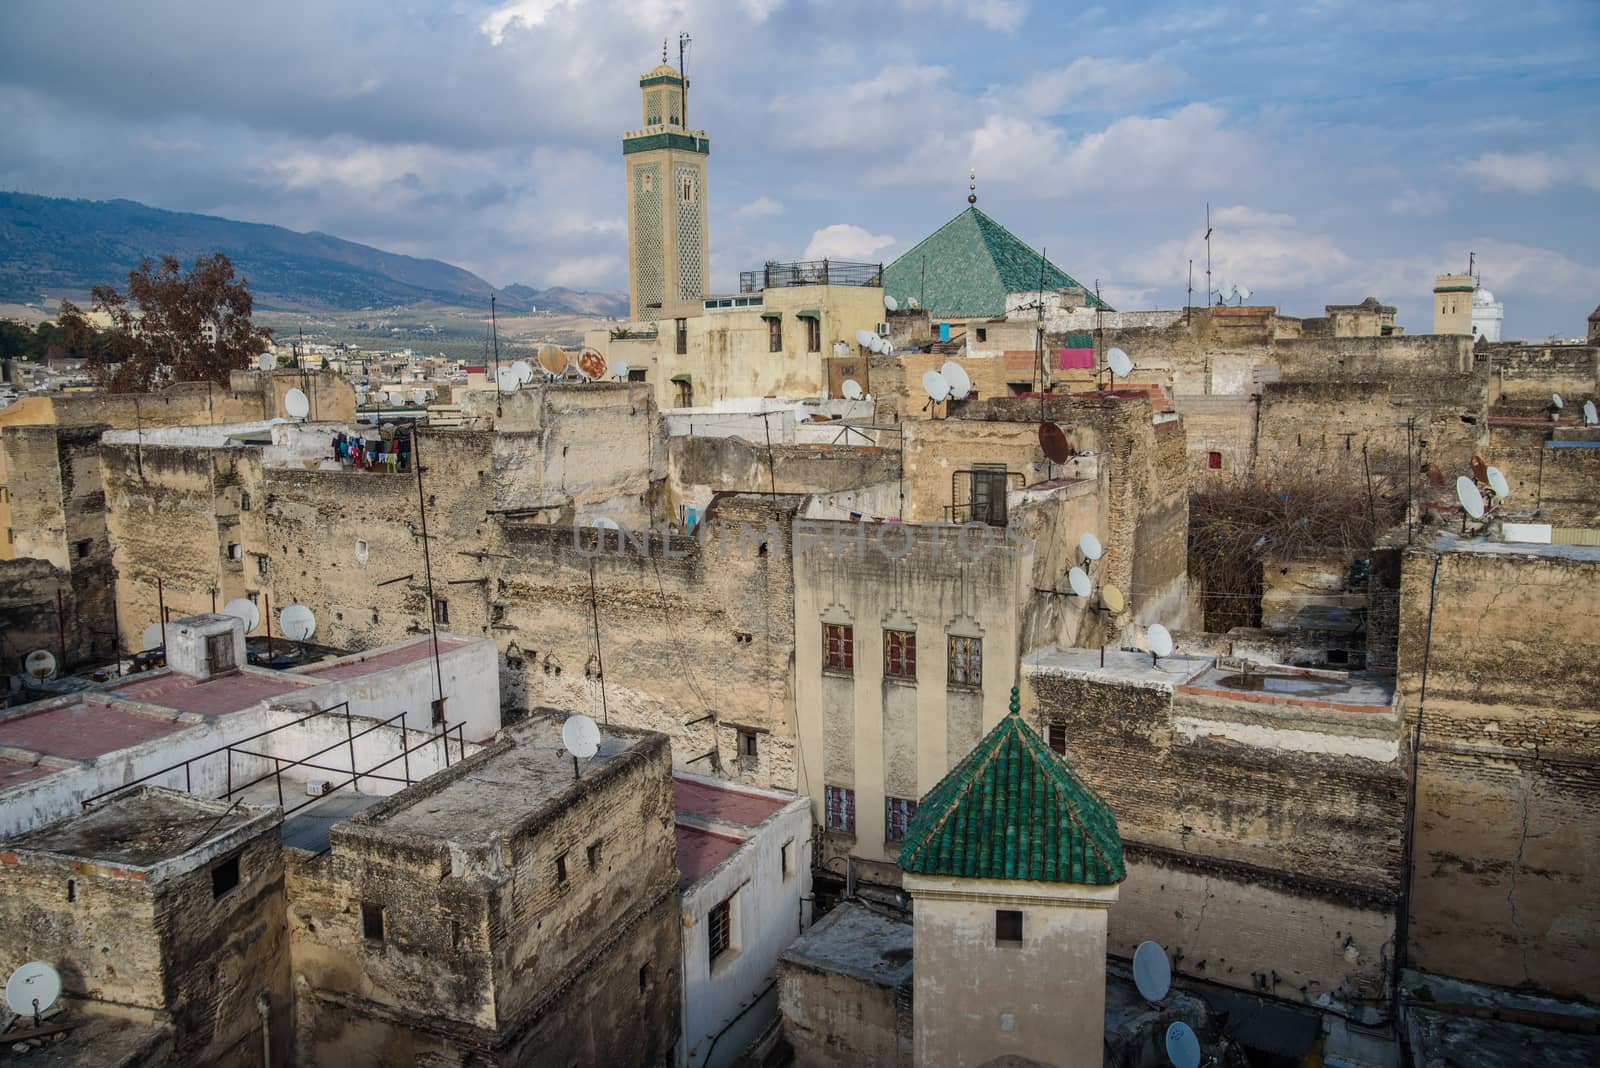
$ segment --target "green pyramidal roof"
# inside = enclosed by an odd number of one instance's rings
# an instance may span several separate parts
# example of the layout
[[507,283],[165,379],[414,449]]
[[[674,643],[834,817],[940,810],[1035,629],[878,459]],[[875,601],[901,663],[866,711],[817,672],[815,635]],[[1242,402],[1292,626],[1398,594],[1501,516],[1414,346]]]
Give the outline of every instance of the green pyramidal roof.
[[[991,317],[1005,315],[1006,294],[1040,290],[1040,254],[975,206],[971,206],[888,266],[884,272],[885,290],[905,307],[912,298],[936,317]],[[1049,291],[1081,285],[1054,264],[1045,260],[1042,288]],[[1089,291],[1086,306],[1113,309]]]
[[921,800],[907,830],[898,862],[905,871],[928,875],[1106,885],[1123,881],[1125,870],[1119,831],[1111,809],[1069,769],[1020,715],[1017,691],[1013,688],[1011,712]]

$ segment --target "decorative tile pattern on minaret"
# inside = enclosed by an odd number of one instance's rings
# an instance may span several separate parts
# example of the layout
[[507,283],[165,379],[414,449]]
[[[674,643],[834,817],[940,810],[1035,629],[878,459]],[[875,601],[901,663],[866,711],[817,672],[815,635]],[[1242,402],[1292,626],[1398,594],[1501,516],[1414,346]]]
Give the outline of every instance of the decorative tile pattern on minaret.
[[675,301],[699,299],[705,295],[708,272],[708,246],[706,196],[706,164],[710,145],[704,131],[688,130],[684,125],[688,81],[665,61],[640,79],[643,127],[623,135],[623,152],[627,174],[631,318],[638,320],[660,319],[663,306]]

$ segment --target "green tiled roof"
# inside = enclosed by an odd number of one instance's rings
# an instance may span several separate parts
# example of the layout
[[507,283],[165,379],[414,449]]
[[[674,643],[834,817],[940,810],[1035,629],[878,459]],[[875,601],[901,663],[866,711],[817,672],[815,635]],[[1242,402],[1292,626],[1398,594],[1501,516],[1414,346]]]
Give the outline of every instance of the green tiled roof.
[[[904,306],[913,298],[936,317],[990,317],[1004,315],[1006,293],[1036,291],[1040,288],[1040,254],[975,206],[971,206],[888,266],[885,271],[885,291]],[[1042,287],[1048,291],[1081,285],[1054,264],[1046,260]],[[1110,306],[1087,290],[1087,306],[1112,310]]]
[[1106,885],[1118,883],[1126,877],[1121,842],[1114,814],[1021,717],[1017,691],[1013,689],[1010,713],[922,799],[908,827],[898,862],[905,871],[928,875]]

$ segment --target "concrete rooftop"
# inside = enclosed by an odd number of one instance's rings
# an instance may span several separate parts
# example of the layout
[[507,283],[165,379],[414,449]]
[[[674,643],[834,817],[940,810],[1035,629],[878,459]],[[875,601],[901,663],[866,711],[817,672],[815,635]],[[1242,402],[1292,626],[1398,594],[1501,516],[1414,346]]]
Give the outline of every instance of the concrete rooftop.
[[1103,683],[1171,688],[1186,683],[1214,664],[1214,658],[1176,653],[1155,662],[1149,652],[1107,649],[1103,651],[1097,648],[1064,648],[1049,646],[1023,657],[1024,669],[1086,678]]
[[1394,676],[1368,672],[1311,671],[1278,665],[1252,665],[1247,672],[1230,667],[1209,667],[1180,688],[1185,692],[1274,704],[1306,704],[1321,707],[1386,710],[1392,705],[1395,687]]
[[778,798],[755,792],[742,790],[730,783],[710,783],[688,779],[674,774],[673,784],[675,809],[681,815],[689,815],[731,824],[752,827],[757,826],[795,798]]
[[[320,681],[351,679],[417,662],[431,659],[433,655],[432,638],[428,637],[398,648],[374,655],[356,655],[300,672],[294,676]],[[439,639],[439,651],[441,655],[450,651],[470,644],[469,640],[441,635]]]
[[116,702],[93,700],[79,700],[64,704],[43,703],[27,706],[0,720],[0,746],[75,760],[86,760],[143,743],[187,728],[191,724],[172,715],[162,715]]
[[204,843],[226,835],[263,816],[262,810],[200,799],[166,790],[139,787],[9,841],[8,848],[17,851],[33,851],[96,861],[122,868],[147,868],[193,851]]
[[679,889],[685,889],[714,869],[743,845],[746,839],[742,836],[715,831],[678,822],[675,827],[678,866],[680,873]]
[[315,682],[299,681],[297,676],[263,669],[247,668],[201,681],[172,670],[163,670],[145,675],[125,684],[110,687],[107,691],[118,696],[204,715],[222,715],[254,706],[268,699],[306,688]]
[[835,972],[885,987],[896,987],[910,982],[912,977],[913,926],[909,921],[892,918],[887,911],[874,908],[858,901],[847,901],[838,905],[786,949],[780,960],[821,972]]

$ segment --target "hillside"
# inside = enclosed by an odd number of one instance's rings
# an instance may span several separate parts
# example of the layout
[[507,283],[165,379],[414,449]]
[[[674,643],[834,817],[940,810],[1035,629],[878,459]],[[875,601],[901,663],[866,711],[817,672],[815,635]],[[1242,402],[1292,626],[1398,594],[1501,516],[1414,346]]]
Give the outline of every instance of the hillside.
[[[126,200],[89,201],[0,192],[0,301],[37,301],[43,296],[82,300],[94,284],[125,284],[127,273],[143,258],[171,254],[186,262],[195,256],[221,250],[249,281],[260,308],[288,310],[359,310],[425,303],[474,307],[487,302],[492,286],[477,275],[444,262],[395,254],[321,233],[301,233],[281,227],[157,209]],[[542,291],[515,284],[499,291],[499,305],[510,311],[538,310],[581,315],[626,315],[625,293],[586,293],[557,288]]]

